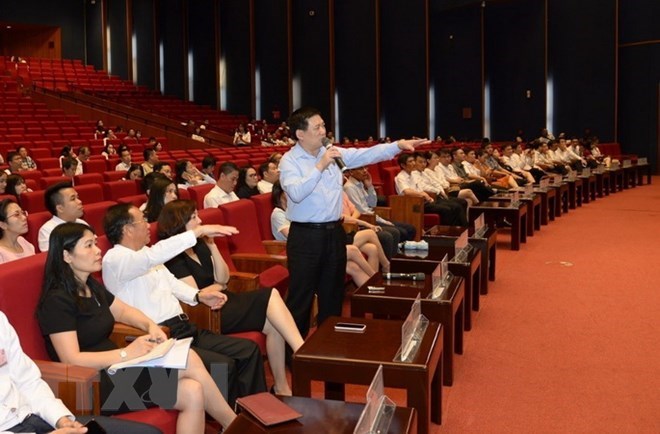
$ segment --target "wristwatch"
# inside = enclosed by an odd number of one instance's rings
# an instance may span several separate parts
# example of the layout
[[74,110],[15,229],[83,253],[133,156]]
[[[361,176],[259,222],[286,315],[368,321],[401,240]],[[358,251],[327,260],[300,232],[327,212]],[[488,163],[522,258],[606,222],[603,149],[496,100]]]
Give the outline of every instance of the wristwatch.
[[195,302],[200,303],[199,295],[200,291],[199,291],[195,294],[194,298]]
[[126,360],[127,358],[127,354],[126,350],[122,348],[120,351],[120,357],[122,361]]

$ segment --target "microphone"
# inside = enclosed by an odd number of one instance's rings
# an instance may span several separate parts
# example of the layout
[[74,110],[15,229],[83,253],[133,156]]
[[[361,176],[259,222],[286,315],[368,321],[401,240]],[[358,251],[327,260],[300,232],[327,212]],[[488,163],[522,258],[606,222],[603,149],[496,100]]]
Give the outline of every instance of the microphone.
[[425,278],[425,274],[420,272],[421,273],[392,273],[388,272],[386,273],[382,273],[386,280],[397,279],[420,280],[424,280]]
[[[343,161],[344,160],[340,157],[336,157],[334,158],[335,162],[342,173],[348,170],[348,169]],[[326,137],[325,136],[322,140],[322,144],[323,146],[326,150],[333,146],[333,144],[331,140]]]

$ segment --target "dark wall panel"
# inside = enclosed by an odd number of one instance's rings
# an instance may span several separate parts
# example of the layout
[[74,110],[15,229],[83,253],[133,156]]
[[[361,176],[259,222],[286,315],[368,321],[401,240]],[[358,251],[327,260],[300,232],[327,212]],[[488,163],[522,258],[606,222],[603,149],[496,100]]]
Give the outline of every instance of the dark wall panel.
[[[292,46],[294,94],[292,103],[296,106],[296,89],[295,82],[299,83],[299,99],[298,106],[313,106],[320,110],[328,128],[333,128],[330,98],[331,95],[329,65],[330,54],[328,0],[292,0],[292,31],[293,35]],[[300,107],[293,106],[294,110]]]
[[428,114],[427,105],[426,21],[425,0],[408,0],[404,2],[397,0],[380,0],[381,36],[380,40],[381,70],[381,116],[386,124],[386,134],[393,138],[427,135]]
[[62,49],[62,57],[70,59],[84,59],[84,22],[84,3],[79,0],[63,0],[59,1],[45,0],[15,1],[9,0],[3,0],[0,4],[0,21],[30,23],[61,27]]
[[208,105],[212,107],[217,107],[218,84],[216,78],[216,41],[214,37],[215,33],[215,0],[197,0],[188,2],[189,51],[193,59],[192,64],[193,82],[192,89],[189,89],[189,93],[195,103]]
[[156,82],[157,60],[156,53],[157,47],[155,44],[154,31],[155,33],[154,0],[132,0],[133,31],[136,39],[136,50],[133,54],[137,59],[137,84],[155,88]]
[[[440,135],[444,138],[452,135],[461,141],[481,138],[483,129],[481,34],[481,8],[477,6],[452,10],[442,10],[440,2],[435,2],[430,12],[430,85],[434,88],[435,98],[435,136]],[[470,109],[472,117],[463,115],[463,109]]]
[[[538,137],[540,130],[545,127],[546,121],[545,44],[545,17],[544,0],[530,0],[511,3],[488,3],[485,9],[485,56],[486,82],[490,88],[490,100],[491,140],[512,140],[519,129],[523,130],[526,138]],[[526,96],[527,90],[531,91],[530,98]]]
[[287,0],[254,0],[255,30],[255,54],[256,68],[259,72],[259,79],[260,97],[256,102],[257,106],[261,113],[261,118],[274,122],[282,119],[273,119],[273,111],[279,111],[281,118],[286,119],[290,109],[289,96],[288,43],[288,36],[287,27],[288,13]]
[[338,103],[336,109],[339,121],[339,130],[334,133],[353,138],[365,139],[369,136],[378,137],[377,98],[376,14],[375,0],[334,0],[335,28],[335,54],[336,88]]
[[548,3],[548,78],[552,80],[554,91],[554,124],[551,130],[556,134],[562,132],[580,137],[586,128],[600,137],[601,141],[614,141],[615,107],[615,44],[616,4],[615,0],[583,0],[579,2],[571,0],[554,0]]
[[656,0],[618,0],[619,8],[619,21],[620,25],[619,34],[619,40],[621,44],[655,40],[660,40],[660,25],[658,25],[658,20],[660,16],[660,2]]
[[103,69],[104,60],[103,57],[104,50],[103,43],[103,36],[104,30],[102,24],[103,5],[100,1],[93,5],[89,2],[85,2],[85,16],[86,32],[85,36],[86,40],[86,63],[92,65],[99,70]]
[[187,65],[184,61],[184,27],[183,23],[184,15],[184,10],[180,0],[162,0],[158,2],[158,21],[160,41],[163,45],[163,54],[162,59],[164,79],[160,86],[164,86],[164,93],[181,98],[185,97],[184,69]]
[[127,45],[131,41],[127,41],[126,26],[126,0],[108,0],[107,5],[107,22],[110,29],[110,61],[109,70],[111,74],[118,76],[122,79],[126,80],[133,77],[128,77],[128,60]]
[[219,12],[220,16],[220,29],[221,57],[224,61],[224,70],[226,86],[226,99],[224,107],[233,113],[248,115],[252,114],[252,95],[253,77],[250,64],[250,2],[243,0],[222,0],[220,4]]

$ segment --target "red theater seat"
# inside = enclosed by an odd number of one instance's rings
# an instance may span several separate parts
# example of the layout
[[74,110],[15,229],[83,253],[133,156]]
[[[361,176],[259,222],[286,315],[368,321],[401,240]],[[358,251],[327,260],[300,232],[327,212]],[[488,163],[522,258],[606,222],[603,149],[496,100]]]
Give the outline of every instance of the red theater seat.
[[96,184],[101,185],[104,181],[103,175],[100,173],[86,173],[74,176],[74,182],[76,186],[90,184]]
[[141,193],[136,182],[131,180],[123,181],[104,182],[103,185],[104,197],[106,200],[110,200],[117,201],[120,197],[132,196]]
[[213,184],[204,184],[198,186],[188,187],[188,192],[190,199],[195,201],[197,205],[197,209],[200,210],[204,209],[204,198],[206,195],[214,186]]
[[83,219],[93,228],[97,235],[104,235],[103,219],[109,207],[116,204],[116,202],[110,201],[102,201],[104,202],[99,202],[83,205],[84,212]]
[[45,190],[38,190],[36,191],[23,193],[20,197],[20,203],[22,208],[30,213],[34,213],[38,212],[47,211],[44,200]]

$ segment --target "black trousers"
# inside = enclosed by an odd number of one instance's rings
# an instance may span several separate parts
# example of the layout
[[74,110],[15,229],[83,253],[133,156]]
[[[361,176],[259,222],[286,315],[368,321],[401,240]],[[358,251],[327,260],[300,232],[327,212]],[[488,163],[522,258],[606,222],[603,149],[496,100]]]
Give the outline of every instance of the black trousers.
[[438,214],[441,218],[441,223],[444,225],[461,226],[467,226],[468,224],[466,215],[467,203],[464,199],[452,198],[447,199],[437,198],[433,203],[425,203],[425,212]]
[[[75,418],[83,425],[87,423],[90,419],[94,419],[105,429],[108,434],[157,434],[162,432],[154,426],[126,420],[101,416],[82,416]],[[54,429],[39,416],[32,414],[25,419],[19,424],[7,429],[7,431],[17,433],[29,433],[44,434],[52,432]]]
[[288,267],[290,275],[289,291],[286,300],[286,304],[291,313],[300,333],[304,338],[308,334],[311,308],[314,294],[318,295],[318,323],[323,322],[327,317],[341,314],[344,291],[344,282],[346,271],[346,235],[340,222],[335,222],[317,225],[292,222],[289,231],[287,242],[287,249]]
[[469,189],[473,192],[480,202],[486,201],[489,197],[494,195],[495,191],[491,188],[477,181],[469,182],[460,185],[460,189]]

